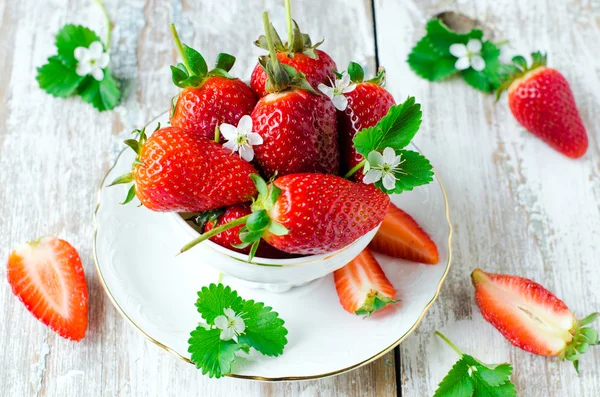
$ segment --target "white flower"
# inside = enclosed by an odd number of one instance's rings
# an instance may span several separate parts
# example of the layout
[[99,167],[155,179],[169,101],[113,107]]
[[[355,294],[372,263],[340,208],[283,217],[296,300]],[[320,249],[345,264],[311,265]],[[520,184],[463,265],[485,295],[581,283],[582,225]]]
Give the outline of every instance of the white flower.
[[391,191],[395,188],[396,178],[395,173],[404,173],[399,167],[405,160],[401,160],[401,155],[396,156],[394,149],[388,147],[383,150],[383,155],[377,151],[372,151],[367,155],[368,167],[369,169],[363,179],[364,184],[370,184],[382,180],[384,188]]
[[224,309],[224,315],[220,315],[215,318],[214,323],[216,327],[222,330],[220,336],[220,340],[229,340],[238,335],[244,332],[245,328],[245,324],[243,319],[238,315],[230,308],[226,308],[228,309]]
[[104,77],[104,73],[102,69],[106,68],[108,66],[110,59],[109,55],[103,51],[103,46],[101,42],[96,41],[90,44],[89,48],[81,47],[77,47],[74,51],[74,57],[78,62],[76,70],[76,73],[80,76],[92,75],[96,81],[101,81]]
[[344,94],[351,92],[356,88],[356,84],[351,84],[349,74],[344,73],[341,79],[336,79],[335,82],[332,82],[332,87],[326,85],[322,83],[318,84],[318,89],[324,94],[329,97],[332,101],[337,110],[343,111],[347,108],[348,100]]
[[263,138],[258,134],[252,131],[252,120],[249,115],[245,115],[240,120],[237,127],[226,123],[221,124],[219,128],[224,138],[228,141],[223,146],[232,151],[232,153],[238,152],[241,158],[247,161],[252,161],[254,157],[253,145],[259,145],[263,143]]
[[482,71],[485,67],[485,61],[481,56],[482,42],[477,39],[470,39],[466,45],[459,43],[452,44],[449,49],[450,53],[458,59],[455,64],[455,68],[459,70],[464,70],[470,67],[477,71]]

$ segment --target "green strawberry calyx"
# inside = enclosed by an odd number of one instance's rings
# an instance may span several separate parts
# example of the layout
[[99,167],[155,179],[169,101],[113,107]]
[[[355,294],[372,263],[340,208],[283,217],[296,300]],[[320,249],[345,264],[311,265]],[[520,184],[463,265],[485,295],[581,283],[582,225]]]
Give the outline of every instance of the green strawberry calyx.
[[239,232],[241,244],[233,244],[237,248],[245,248],[251,245],[248,261],[249,263],[254,257],[261,239],[267,233],[280,236],[289,233],[288,229],[279,223],[271,219],[269,212],[275,205],[281,193],[281,189],[273,183],[268,184],[258,174],[251,174],[250,176],[256,186],[259,193],[257,197],[253,202],[251,208],[253,213],[236,219],[202,234],[184,246],[179,253],[180,254],[190,249],[196,245],[216,235],[239,225],[243,225]]
[[[364,77],[364,71],[363,67],[359,64],[355,62],[351,61],[348,66],[347,72],[350,77],[350,82],[357,84],[365,82]],[[385,84],[386,73],[385,68],[381,67],[378,70],[377,75],[371,79],[365,81],[367,82],[373,83],[383,87]],[[343,77],[343,73],[341,73],[334,71],[336,77],[340,79]]]
[[398,302],[398,301],[386,296],[375,290],[371,290],[367,295],[363,303],[355,312],[356,315],[363,315],[366,317],[370,317],[372,313],[376,311],[381,310],[389,304],[394,304]]
[[[288,41],[284,43],[281,39],[275,28],[271,24],[268,30],[272,37],[273,44],[276,52],[280,53],[283,52],[287,53],[288,57],[293,58],[295,54],[301,53],[313,59],[318,59],[316,48],[322,44],[324,40],[321,41],[313,45],[310,37],[307,33],[302,33],[296,21],[292,19],[291,12],[291,7],[290,0],[285,0],[286,16],[288,35]],[[269,51],[268,39],[267,35],[262,35],[253,43],[260,48]]]
[[230,54],[224,53],[220,53],[217,57],[215,67],[209,71],[206,61],[200,53],[194,49],[181,42],[178,33],[174,24],[171,24],[170,27],[176,46],[183,62],[171,67],[172,76],[172,80],[175,85],[180,88],[193,87],[200,87],[208,77],[220,76],[230,79],[235,79],[229,73],[235,62],[236,58]]
[[528,66],[526,59],[522,56],[519,55],[512,58],[512,63],[510,64],[503,65],[503,70],[502,83],[498,88],[496,94],[496,100],[499,100],[503,92],[509,89],[512,84],[517,80],[521,79],[531,72],[539,68],[547,66],[547,54],[537,51],[531,54],[532,61],[531,65]]
[[572,329],[569,331],[572,336],[572,340],[567,343],[565,347],[559,355],[559,359],[571,361],[573,364],[577,373],[579,374],[579,359],[581,355],[588,351],[589,347],[593,345],[598,345],[598,333],[594,328],[586,327],[600,317],[600,313],[595,312],[580,320],[576,320]]
[[[143,146],[147,140],[147,135],[144,128],[140,130],[138,129],[131,131],[137,137],[125,140],[124,143],[136,153],[136,158],[132,164],[132,171],[115,178],[112,183],[107,187],[109,187],[121,184],[128,184],[134,181],[134,172],[137,167],[142,164],[140,157]],[[128,191],[125,200],[120,204],[124,205],[132,201],[136,194],[135,184],[134,182]],[[160,130],[160,124],[159,122],[154,131]]]
[[267,46],[269,50],[269,55],[259,56],[259,63],[267,75],[267,80],[265,88],[267,92],[272,93],[280,92],[292,88],[298,88],[317,95],[320,95],[308,82],[305,75],[289,65],[283,64],[277,59],[273,35],[277,33],[269,21],[268,12],[263,12],[263,22],[266,36]]

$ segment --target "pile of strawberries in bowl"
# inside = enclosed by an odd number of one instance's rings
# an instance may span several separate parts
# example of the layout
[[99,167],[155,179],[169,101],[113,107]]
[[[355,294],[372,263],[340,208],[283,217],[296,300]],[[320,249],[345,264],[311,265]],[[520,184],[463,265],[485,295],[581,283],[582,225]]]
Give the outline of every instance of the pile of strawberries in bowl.
[[248,84],[229,74],[236,58],[228,54],[219,54],[214,68],[210,70],[201,54],[181,42],[174,26],[172,32],[183,62],[171,67],[173,83],[183,89],[172,101],[168,127],[159,127],[151,133],[136,129],[136,138],[124,141],[137,155],[130,172],[117,178],[112,184],[132,183],[124,203],[128,203],[136,196],[148,210],[173,213],[185,225],[192,240],[181,248],[183,253],[208,239],[196,249],[220,246],[202,257],[210,265],[239,278],[255,282],[298,285],[333,272],[340,299],[346,310],[359,314],[369,314],[393,302],[395,291],[370,251],[422,263],[437,264],[438,254],[435,244],[410,216],[390,202],[390,194],[398,194],[433,181],[432,165],[420,153],[406,149],[419,128],[421,121],[420,105],[411,97],[399,105],[384,87],[385,71],[380,69],[377,75],[367,80],[360,65],[351,61],[346,71],[340,71],[332,58],[317,47],[290,17],[288,0],[288,41],[283,42],[265,12],[263,19],[265,32],[254,44],[269,52],[260,57]]

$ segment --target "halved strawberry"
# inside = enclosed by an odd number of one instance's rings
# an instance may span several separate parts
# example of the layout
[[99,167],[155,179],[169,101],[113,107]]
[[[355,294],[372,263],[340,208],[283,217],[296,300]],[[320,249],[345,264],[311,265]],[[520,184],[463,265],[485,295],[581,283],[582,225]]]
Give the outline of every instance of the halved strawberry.
[[577,370],[578,364],[578,359],[590,346],[598,342],[598,334],[594,329],[584,326],[594,321],[600,315],[596,313],[578,321],[563,301],[558,298],[539,284],[527,279],[515,276],[486,273],[480,269],[475,269],[471,275],[476,294],[476,301],[484,318],[500,331],[507,340],[517,347],[532,353],[544,356],[554,356],[573,361]]
[[439,260],[438,250],[435,244],[412,217],[408,214],[394,205],[390,203],[385,217],[378,232],[369,245],[372,250],[394,257],[427,264],[437,264]]
[[396,291],[388,279],[380,266],[367,247],[354,259],[344,267],[334,272],[334,278],[336,290],[341,304],[346,311],[353,314],[370,316],[373,312],[381,310],[389,305],[397,302],[394,298]]
[[81,340],[85,335],[88,323],[88,295],[85,277],[81,261],[77,252],[69,243],[56,237],[48,236],[22,245],[10,254],[7,267],[7,277],[14,293],[24,304],[29,311],[39,320],[64,338],[77,341]]

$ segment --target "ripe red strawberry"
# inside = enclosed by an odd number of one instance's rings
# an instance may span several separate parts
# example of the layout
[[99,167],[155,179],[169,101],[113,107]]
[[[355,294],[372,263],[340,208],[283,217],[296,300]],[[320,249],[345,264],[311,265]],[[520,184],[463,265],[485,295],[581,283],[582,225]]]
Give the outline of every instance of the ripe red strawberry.
[[258,173],[253,166],[222,146],[193,132],[174,127],[156,130],[148,139],[144,130],[139,131],[139,140],[130,139],[125,141],[138,155],[131,172],[116,179],[112,185],[134,181],[134,185],[130,190],[124,204],[130,201],[136,196],[149,210],[169,212],[198,212],[246,202],[256,195],[256,189],[249,175]]
[[376,235],[369,245],[372,250],[394,257],[427,264],[437,264],[439,260],[438,250],[435,244],[431,239],[411,216],[394,205],[390,204],[384,219]]
[[[382,68],[376,77],[364,82],[364,72],[361,66],[352,61],[348,67],[348,74],[350,78],[350,82],[355,88],[347,93],[338,93],[347,97],[347,105],[344,110],[338,109],[337,113],[339,141],[341,157],[341,172],[344,174],[363,161],[364,157],[354,149],[353,139],[358,131],[375,125],[387,114],[389,110],[396,102],[390,93],[382,86],[385,81],[385,72]],[[354,180],[361,181],[364,175],[361,169],[353,175]]]
[[540,138],[556,150],[571,158],[578,158],[584,155],[588,147],[588,139],[586,131],[575,103],[574,97],[568,82],[559,71],[546,67],[546,56],[538,52],[532,54],[533,64],[528,68],[524,57],[514,57],[515,73],[498,89],[498,98],[504,90],[508,88],[508,103],[512,113],[519,123],[529,131]]
[[174,25],[171,25],[174,38],[184,61],[176,66],[171,66],[173,83],[184,90],[173,100],[170,121],[172,126],[188,130],[210,139],[214,138],[215,127],[223,123],[237,125],[242,116],[251,114],[257,101],[257,97],[249,86],[240,80],[229,75],[229,71],[235,62],[235,58],[228,54],[221,53],[217,58],[216,67],[209,72],[205,61],[199,53],[190,47],[181,44]]
[[254,147],[255,161],[268,179],[277,173],[281,175],[304,172],[338,173],[339,157],[337,137],[337,122],[333,105],[330,101],[316,93],[307,83],[303,75],[289,67],[285,67],[277,61],[271,39],[268,18],[265,12],[265,27],[271,50],[271,56],[261,58],[260,62],[268,71],[270,91],[275,92],[260,99],[252,113],[253,130],[263,138],[263,144]]
[[[214,228],[221,226],[241,217],[252,214],[251,206],[246,203],[231,206],[216,212],[211,211],[203,214],[205,224],[202,232],[208,232]],[[250,254],[251,247],[239,248],[235,246],[243,244],[239,237],[239,232],[243,225],[240,225],[213,236],[210,240],[224,247],[237,252],[245,254]],[[278,259],[294,257],[287,253],[280,251],[262,241],[257,248],[256,257]]]
[[247,245],[257,246],[261,238],[274,247],[284,252],[307,255],[326,253],[335,251],[345,247],[378,226],[383,219],[389,204],[389,197],[374,186],[356,183],[334,175],[303,173],[283,176],[278,178],[268,186],[259,176],[252,176],[260,193],[253,205],[253,213],[214,230],[199,237],[182,248],[182,252],[207,239],[217,232],[245,223],[239,234],[242,242]]
[[24,304],[33,316],[64,338],[79,341],[84,338],[88,324],[88,292],[83,268],[77,251],[67,242],[58,238],[48,236],[22,245],[10,254],[7,267],[7,277],[14,293]]
[[[270,31],[272,37],[277,59],[283,64],[288,65],[299,72],[304,74],[308,82],[313,88],[317,87],[319,83],[327,83],[335,78],[334,72],[337,68],[336,64],[330,56],[323,51],[316,49],[323,41],[313,45],[309,35],[301,32],[296,22],[291,19],[291,13],[289,1],[286,1],[286,5],[288,22],[288,41],[283,43],[278,34],[271,24]],[[267,75],[263,66],[259,62],[254,69],[251,76],[250,85],[259,97],[265,96],[269,92],[267,85]],[[262,34],[255,43],[259,48],[269,50],[267,37]]]
[[477,268],[471,275],[476,294],[476,301],[484,318],[500,331],[506,339],[516,346],[531,353],[546,356],[555,356],[573,361],[577,369],[579,356],[584,353],[591,344],[597,343],[598,335],[595,330],[583,327],[594,321],[600,314],[595,313],[581,320],[577,321],[565,303],[539,284],[527,279],[515,276],[495,274],[488,274]]
[[352,314],[370,316],[373,312],[381,310],[396,302],[394,298],[396,291],[388,279],[380,266],[368,248],[367,248],[348,264],[334,272],[334,280],[337,293],[342,307],[348,312]]

